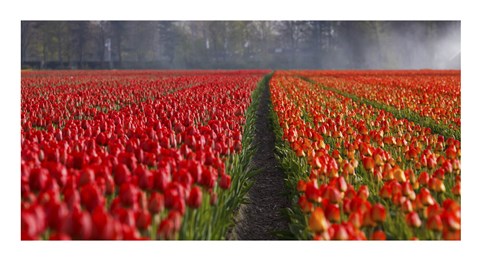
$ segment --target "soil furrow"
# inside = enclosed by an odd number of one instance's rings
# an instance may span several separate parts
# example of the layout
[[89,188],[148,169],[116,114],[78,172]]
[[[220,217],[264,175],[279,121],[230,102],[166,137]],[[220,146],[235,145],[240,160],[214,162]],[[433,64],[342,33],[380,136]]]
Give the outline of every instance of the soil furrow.
[[254,183],[248,193],[249,204],[242,205],[237,216],[237,223],[235,229],[236,239],[243,240],[274,240],[278,239],[275,233],[288,230],[288,218],[282,213],[282,209],[289,207],[289,202],[286,193],[284,182],[284,175],[274,156],[275,138],[272,123],[269,116],[270,103],[270,94],[269,87],[265,87],[261,96],[257,114],[256,131],[254,139],[254,143],[257,147],[257,152],[253,157],[252,164],[261,171],[254,178]]

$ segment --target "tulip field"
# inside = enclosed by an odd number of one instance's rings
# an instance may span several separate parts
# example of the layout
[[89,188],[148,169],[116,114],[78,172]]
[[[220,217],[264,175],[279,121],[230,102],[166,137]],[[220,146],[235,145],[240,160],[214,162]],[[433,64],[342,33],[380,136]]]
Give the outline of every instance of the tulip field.
[[[458,72],[427,73],[411,72],[278,72],[270,82],[274,114],[272,115],[277,125],[278,160],[282,161],[294,206],[289,210],[291,232],[299,239],[339,240],[350,239],[367,239],[378,240],[391,239],[460,240],[460,216],[460,140],[455,138],[460,127],[460,76]],[[426,116],[437,122],[436,128],[428,128],[421,124],[432,123]],[[452,133],[449,137],[438,134],[443,132]],[[404,117],[415,115],[410,121]]]
[[265,72],[216,73],[190,72],[177,73],[173,72],[24,72],[22,76],[21,101],[21,197],[22,239],[221,239],[230,224],[233,210],[241,202],[248,174],[246,167],[250,150],[249,139],[241,136],[250,134],[245,116],[251,101],[251,95]]
[[267,87],[271,96],[269,114],[275,137],[275,160],[280,163],[291,207],[282,210],[289,227],[279,238],[309,240],[461,240],[461,200],[460,71],[286,71],[140,71],[22,71],[21,84],[21,240],[229,240],[239,206],[248,203],[248,192],[261,168],[250,163],[257,149],[254,140],[262,134],[255,130],[260,94]]

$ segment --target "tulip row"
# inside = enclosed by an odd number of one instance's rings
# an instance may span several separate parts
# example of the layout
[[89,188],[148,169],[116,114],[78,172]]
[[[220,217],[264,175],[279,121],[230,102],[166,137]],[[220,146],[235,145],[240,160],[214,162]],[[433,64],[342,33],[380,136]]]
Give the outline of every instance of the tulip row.
[[460,142],[452,138],[446,138],[408,120],[396,118],[389,113],[303,80],[290,73],[277,72],[270,83],[276,128],[278,157],[287,175],[287,184],[292,189],[291,199],[296,205],[288,212],[291,220],[290,230],[296,238],[309,239],[460,239]]
[[222,239],[232,224],[232,212],[242,201],[251,173],[248,165],[253,150],[251,138],[255,117],[255,107],[258,103],[258,90],[251,94],[264,73],[260,71],[236,72],[196,72],[192,73],[170,72],[122,72],[23,72],[22,77],[21,183],[21,234],[23,239]]
[[358,97],[392,106],[399,110],[412,111],[423,117],[427,117],[431,118],[436,122],[457,130],[460,128],[460,71],[413,71],[355,71],[357,72],[348,71],[343,73],[333,72],[314,72],[304,73],[303,75],[320,84],[352,94]]

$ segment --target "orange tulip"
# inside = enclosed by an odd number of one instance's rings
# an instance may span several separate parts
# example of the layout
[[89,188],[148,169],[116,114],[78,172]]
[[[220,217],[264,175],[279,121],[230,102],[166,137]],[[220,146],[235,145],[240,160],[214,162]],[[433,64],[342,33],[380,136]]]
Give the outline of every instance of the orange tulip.
[[429,181],[428,185],[430,189],[436,192],[441,193],[445,192],[446,190],[445,186],[442,180],[435,177],[432,177]]
[[385,164],[384,160],[380,154],[378,153],[377,152],[374,156],[374,159],[375,165],[379,166],[383,166]]
[[395,168],[393,171],[393,175],[396,180],[401,183],[406,182],[406,178],[405,174],[403,170],[399,168]]
[[319,207],[317,207],[313,212],[310,217],[308,223],[309,223],[309,227],[312,231],[316,233],[320,233],[328,229],[329,225],[328,221],[325,216],[323,209]]

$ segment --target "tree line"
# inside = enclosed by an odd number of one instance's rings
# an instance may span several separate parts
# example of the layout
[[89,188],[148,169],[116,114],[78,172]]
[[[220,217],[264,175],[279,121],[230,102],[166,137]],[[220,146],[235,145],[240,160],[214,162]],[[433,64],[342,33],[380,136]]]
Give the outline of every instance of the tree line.
[[48,69],[253,69],[257,68],[270,69],[387,69],[432,68],[460,68],[460,21],[454,21],[21,21],[21,60],[22,68]]

